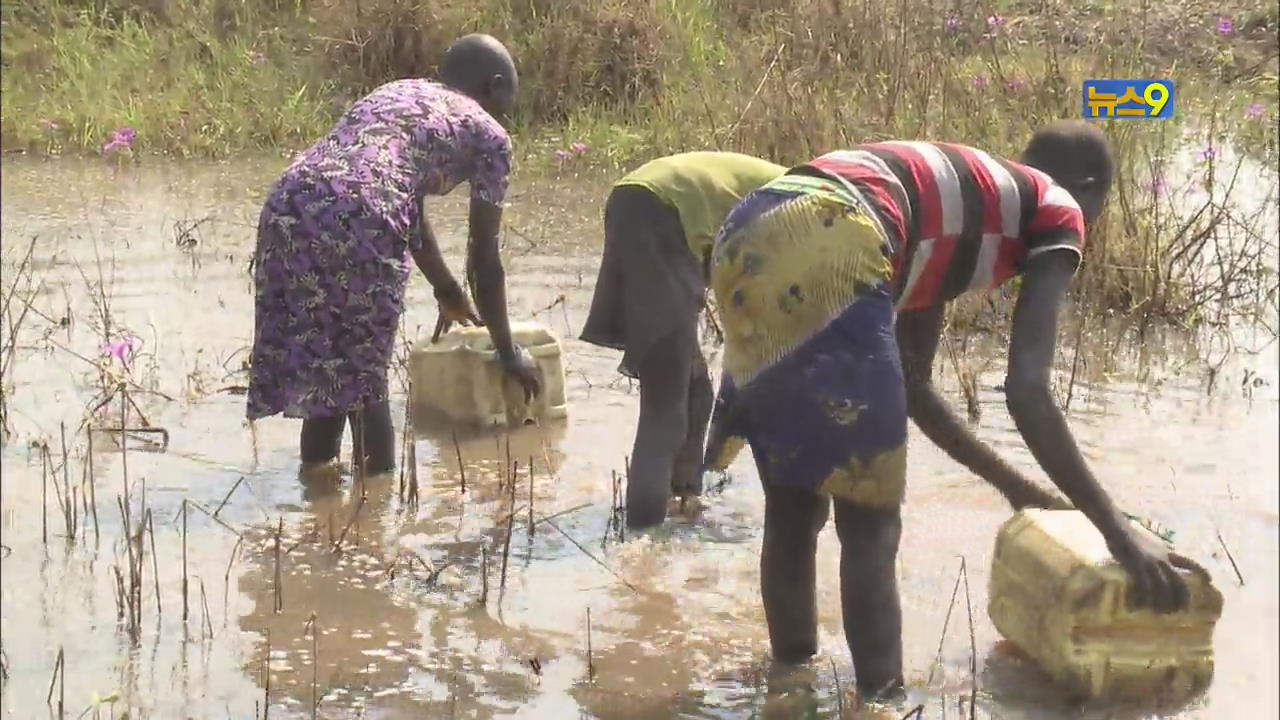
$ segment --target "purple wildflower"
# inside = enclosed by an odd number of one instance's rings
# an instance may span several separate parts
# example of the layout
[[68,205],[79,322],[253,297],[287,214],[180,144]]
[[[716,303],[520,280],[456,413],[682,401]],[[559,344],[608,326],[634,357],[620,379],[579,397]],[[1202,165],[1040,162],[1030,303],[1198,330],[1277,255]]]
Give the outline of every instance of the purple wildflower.
[[557,149],[554,151],[554,155],[557,161],[562,164],[566,161],[571,157],[571,153],[569,151],[562,149]]
[[128,127],[123,127],[111,132],[108,142],[103,145],[102,152],[105,154],[121,150],[130,150],[136,137],[136,131]]
[[1219,17],[1216,27],[1217,32],[1222,35],[1230,35],[1234,30],[1234,25],[1232,19],[1225,17]]
[[974,88],[980,90],[984,90],[988,88],[990,84],[990,79],[984,75],[974,76],[972,83]]
[[1254,102],[1247,108],[1246,113],[1249,118],[1261,118],[1265,113],[1265,106],[1258,102]]
[[114,340],[109,340],[101,346],[100,352],[104,358],[112,358],[118,361],[125,370],[129,370],[129,364],[142,345],[142,340],[131,333],[126,332]]
[[1027,81],[1021,78],[1015,78],[1007,82],[1007,88],[1011,93],[1018,94],[1026,91],[1029,87]]
[[1153,178],[1150,184],[1150,189],[1153,195],[1161,195],[1166,193],[1168,189],[1167,181],[1165,179],[1162,175],[1158,175]]
[[574,143],[569,147],[574,154],[580,156],[586,153],[588,149],[588,145],[583,142],[579,141]]
[[1004,17],[998,14],[993,14],[987,18],[987,24],[991,31],[995,31],[1005,26],[1007,21]]
[[959,19],[953,16],[946,18],[944,27],[947,32],[953,34],[958,32],[961,24]]
[[1203,149],[1200,153],[1199,156],[1201,160],[1206,162],[1211,161],[1217,157],[1218,153],[1217,149],[1211,144]]

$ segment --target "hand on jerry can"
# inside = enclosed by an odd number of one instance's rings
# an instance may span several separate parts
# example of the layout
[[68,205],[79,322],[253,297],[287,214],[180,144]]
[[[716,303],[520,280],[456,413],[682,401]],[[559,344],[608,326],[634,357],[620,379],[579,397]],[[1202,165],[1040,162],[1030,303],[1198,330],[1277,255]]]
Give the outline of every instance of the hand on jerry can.
[[1109,550],[1118,563],[1126,570],[1132,581],[1132,591],[1127,595],[1130,606],[1150,608],[1158,613],[1180,612],[1187,608],[1189,601],[1189,593],[1186,580],[1178,573],[1178,569],[1190,571],[1207,577],[1208,573],[1202,566],[1189,558],[1174,551],[1151,534],[1125,522],[1121,527],[1121,534],[1107,543]]
[[480,326],[484,324],[478,316],[466,294],[459,288],[455,291],[437,295],[438,309],[438,319],[432,337],[432,343],[437,342],[442,334],[447,333],[454,323],[466,326],[471,325]]
[[503,362],[503,368],[509,377],[517,382],[523,390],[526,404],[530,402],[540,394],[542,388],[537,365],[531,354],[524,347],[516,346],[514,355],[510,359]]

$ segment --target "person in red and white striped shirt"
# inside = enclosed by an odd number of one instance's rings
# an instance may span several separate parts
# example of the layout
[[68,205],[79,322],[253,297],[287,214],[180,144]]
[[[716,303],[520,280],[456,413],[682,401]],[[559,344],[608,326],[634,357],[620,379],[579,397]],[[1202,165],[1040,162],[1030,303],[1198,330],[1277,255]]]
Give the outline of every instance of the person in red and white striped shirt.
[[1084,460],[1048,388],[1060,309],[1083,253],[1087,231],[1103,210],[1114,176],[1114,161],[1108,140],[1095,125],[1065,120],[1036,131],[1018,163],[1000,159],[972,147],[942,142],[878,142],[829,153],[808,162],[744,198],[724,222],[713,255],[712,281],[725,330],[725,371],[715,406],[704,468],[726,468],[735,437],[750,442],[765,489],[765,535],[762,551],[762,590],[775,660],[798,663],[817,652],[814,551],[833,497],[841,554],[842,601],[845,630],[862,694],[900,693],[902,685],[901,619],[895,561],[901,529],[907,416],[942,450],[999,490],[1014,508],[1067,506],[1060,498],[1040,488],[974,436],[935,390],[930,378],[947,302],[967,292],[988,290],[1021,276],[1012,325],[1005,393],[1015,425],[1045,473],[1103,534],[1113,555],[1133,578],[1136,603],[1167,613],[1185,607],[1189,592],[1175,569],[1200,567],[1141,536],[1113,503]]

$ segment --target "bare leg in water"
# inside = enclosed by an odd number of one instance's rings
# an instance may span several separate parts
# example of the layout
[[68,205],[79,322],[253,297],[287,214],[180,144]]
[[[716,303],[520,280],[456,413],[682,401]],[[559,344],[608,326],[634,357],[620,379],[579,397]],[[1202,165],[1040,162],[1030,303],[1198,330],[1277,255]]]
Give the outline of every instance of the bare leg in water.
[[708,425],[714,401],[714,390],[706,363],[699,348],[695,345],[692,350],[693,362],[688,394],[687,407],[688,425],[684,443],[676,455],[671,483],[673,492],[681,497],[701,495],[702,488],[701,468]]
[[[840,565],[841,600],[845,635],[855,668],[857,689],[864,699],[886,698],[902,691],[901,613],[896,578],[896,557],[901,531],[900,510],[867,509],[839,499],[834,502],[838,536],[841,544]],[[790,664],[803,663],[817,653],[816,554],[818,535],[829,517],[831,501],[826,495],[790,488],[769,485],[764,467],[759,468],[765,483],[765,525],[761,559],[762,593],[774,661]]]
[[[761,587],[773,658],[778,662],[796,664],[804,662],[818,652],[816,595],[816,539],[829,518],[830,502],[828,497],[807,491],[770,485],[766,479],[764,484],[765,508],[764,534],[761,555]],[[765,468],[757,461],[762,478],[767,478]]]
[[693,360],[697,348],[695,323],[689,322],[654,343],[641,360],[638,374],[641,387],[640,418],[631,457],[630,478],[626,492],[627,524],[635,529],[663,523],[672,489],[672,472],[682,447],[686,443],[690,420],[688,409]]
[[339,457],[343,430],[350,420],[353,451],[353,457],[365,463],[364,471],[367,475],[388,472],[394,468],[395,456],[395,437],[388,401],[367,404],[364,408],[347,414],[304,419],[300,436],[300,452],[302,465],[305,469],[333,461]]
[[854,665],[859,693],[864,699],[889,698],[901,693],[903,685],[901,628],[902,618],[896,575],[896,560],[902,528],[900,508],[874,509],[860,506],[838,498],[834,501],[836,527],[841,546],[840,566],[841,598],[844,631]]

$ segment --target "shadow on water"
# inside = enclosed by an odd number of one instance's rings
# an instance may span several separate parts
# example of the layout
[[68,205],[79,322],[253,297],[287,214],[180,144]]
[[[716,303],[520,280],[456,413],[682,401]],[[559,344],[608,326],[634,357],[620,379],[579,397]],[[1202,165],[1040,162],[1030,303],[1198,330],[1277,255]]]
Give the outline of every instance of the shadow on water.
[[[794,673],[770,668],[757,583],[762,502],[748,453],[730,468],[728,485],[654,531],[618,533],[612,500],[634,433],[637,393],[616,371],[617,355],[578,342],[600,249],[597,186],[534,177],[513,200],[506,250],[513,318],[536,319],[561,336],[570,418],[507,433],[465,432],[419,427],[415,441],[417,496],[401,474],[344,479],[336,493],[304,493],[296,468],[297,422],[274,418],[245,427],[240,364],[252,335],[252,298],[247,266],[260,197],[280,163],[199,166],[162,162],[114,171],[92,163],[5,161],[2,186],[6,289],[15,253],[36,236],[29,317],[21,332],[7,398],[14,435],[5,446],[0,502],[4,680],[1,705],[16,717],[43,715],[59,648],[67,667],[52,696],[72,716],[116,692],[115,717],[252,717],[268,701],[272,718],[322,717],[697,718],[831,717],[850,706],[851,671],[840,628],[834,532],[819,538],[820,658]],[[1208,348],[1208,364],[1153,330],[1136,346],[1130,329],[1102,327],[1088,338],[1081,363],[1064,356],[1058,385],[1083,451],[1121,504],[1176,530],[1178,545],[1208,566],[1226,602],[1215,640],[1219,669],[1208,693],[1169,718],[1275,715],[1280,568],[1274,543],[1277,528],[1276,345],[1246,340]],[[911,698],[907,707],[858,717],[898,717],[919,702],[925,718],[968,716],[970,639],[963,607],[957,608],[936,656],[961,553],[970,568],[979,717],[1139,717],[1141,710],[1075,708],[1028,663],[1006,652],[985,613],[993,534],[1009,513],[996,496],[912,431],[910,480],[899,569]],[[144,340],[128,376],[149,419],[173,434],[167,452],[141,452],[136,438],[125,456],[107,435],[94,439],[92,484],[84,437],[69,438],[68,483],[50,486],[32,441],[48,440],[60,471],[59,423],[75,428],[103,383],[94,365],[107,322]],[[972,380],[975,432],[1039,477],[1003,408],[1001,344],[973,338],[938,372],[957,403],[960,369]],[[465,242],[465,198],[447,198],[429,206],[448,260],[458,268]],[[140,630],[132,637],[119,609],[116,567],[128,581],[132,551],[142,557]],[[63,537],[62,488],[94,491],[99,524],[86,515],[71,543]],[[434,323],[434,304],[424,282],[412,281],[404,337],[412,342]],[[135,518],[150,509],[156,541],[121,542],[125,489]]]

